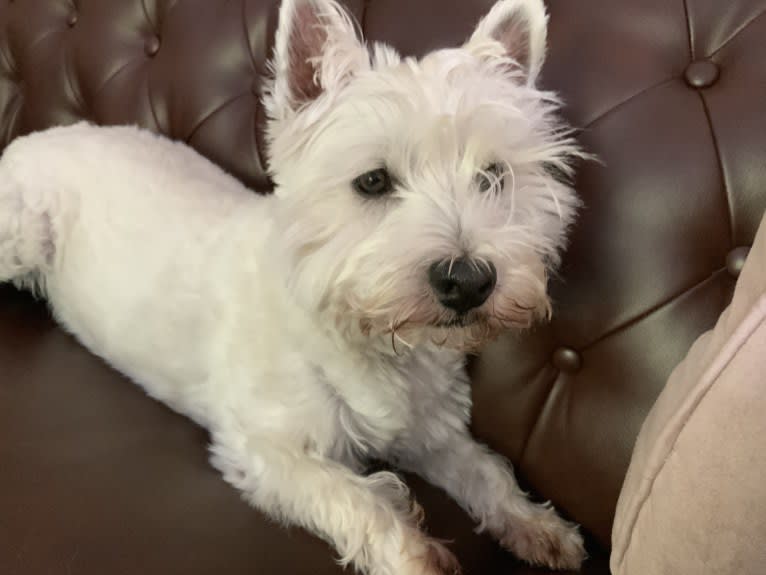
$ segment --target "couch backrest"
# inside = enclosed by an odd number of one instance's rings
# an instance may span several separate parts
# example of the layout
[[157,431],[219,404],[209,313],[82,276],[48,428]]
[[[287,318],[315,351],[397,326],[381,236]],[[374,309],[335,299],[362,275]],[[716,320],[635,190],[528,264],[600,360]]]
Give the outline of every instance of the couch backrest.
[[[475,432],[508,456],[535,490],[553,500],[607,544],[614,508],[638,428],[670,372],[698,334],[712,326],[731,295],[736,275],[766,204],[766,0],[577,0],[551,0],[550,54],[542,82],[564,95],[567,119],[582,130],[581,141],[604,162],[582,165],[576,185],[586,204],[559,277],[551,288],[556,304],[554,321],[521,336],[509,335],[488,348],[473,365],[475,388]],[[1,0],[0,5],[0,145],[30,131],[84,119],[103,124],[135,123],[187,142],[262,193],[270,188],[263,164],[263,110],[258,100],[276,21],[276,0]],[[370,39],[388,41],[409,55],[462,41],[493,0],[349,0],[350,7]]]

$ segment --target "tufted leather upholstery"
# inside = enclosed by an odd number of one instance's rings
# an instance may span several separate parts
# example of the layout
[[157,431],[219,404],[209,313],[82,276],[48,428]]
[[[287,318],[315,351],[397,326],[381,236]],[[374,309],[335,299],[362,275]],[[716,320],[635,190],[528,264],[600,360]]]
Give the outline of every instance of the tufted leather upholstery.
[[[766,0],[551,0],[550,54],[542,82],[564,95],[567,119],[581,130],[581,141],[603,161],[582,165],[576,185],[586,204],[554,290],[555,321],[522,336],[510,335],[492,345],[471,365],[475,386],[475,432],[513,460],[528,484],[584,525],[595,539],[589,573],[608,573],[602,550],[608,543],[614,507],[639,426],[670,371],[699,333],[711,327],[731,296],[734,280],[766,205]],[[284,532],[245,506],[205,463],[205,433],[149,399],[55,327],[42,307],[5,287],[0,292],[0,572],[13,574],[72,573],[82,574],[339,573],[324,545],[301,531]],[[29,131],[86,118],[101,124],[136,123],[186,141],[260,192],[270,189],[262,160],[260,89],[276,21],[276,0],[0,0],[0,136],[3,145]],[[410,55],[461,41],[493,0],[353,0],[348,3],[370,39],[388,41]],[[444,496],[415,482],[435,534],[453,539],[467,573],[532,573],[470,530],[470,523]]]

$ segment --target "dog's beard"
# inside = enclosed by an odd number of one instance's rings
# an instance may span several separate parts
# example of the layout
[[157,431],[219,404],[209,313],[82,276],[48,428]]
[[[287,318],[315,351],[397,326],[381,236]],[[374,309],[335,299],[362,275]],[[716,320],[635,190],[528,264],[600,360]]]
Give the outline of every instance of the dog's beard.
[[537,304],[522,303],[510,298],[495,297],[480,309],[458,314],[441,308],[436,304],[429,304],[427,313],[401,318],[391,322],[381,331],[391,338],[392,347],[399,345],[412,346],[425,340],[437,346],[467,352],[474,352],[506,331],[527,329],[537,320],[549,315],[550,306],[547,299]]
[[344,312],[339,315],[345,321],[352,317],[362,334],[369,337],[381,337],[390,340],[391,348],[395,353],[429,342],[439,347],[468,352],[474,352],[506,331],[528,329],[535,321],[550,318],[551,308],[546,292],[546,281],[530,276],[523,279],[523,289],[496,292],[479,308],[460,314],[443,307],[428,291],[414,297],[378,301],[368,298],[347,301]]

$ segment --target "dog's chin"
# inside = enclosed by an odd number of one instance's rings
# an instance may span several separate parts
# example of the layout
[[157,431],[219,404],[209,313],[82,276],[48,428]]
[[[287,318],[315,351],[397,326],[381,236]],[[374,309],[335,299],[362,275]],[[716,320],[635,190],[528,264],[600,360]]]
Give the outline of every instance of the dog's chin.
[[429,341],[439,347],[470,353],[478,351],[482,346],[492,341],[506,331],[527,329],[534,322],[535,316],[531,312],[523,317],[519,316],[512,321],[501,321],[486,315],[477,313],[466,316],[459,316],[425,327]]
[[340,323],[356,317],[358,329],[364,337],[389,339],[393,348],[398,351],[426,344],[466,352],[474,352],[503,333],[527,329],[539,320],[550,317],[550,303],[543,291],[538,297],[525,300],[493,297],[481,307],[461,314],[455,312],[428,298],[418,300],[414,303],[401,301],[383,306],[385,313],[374,313],[382,310],[371,307],[357,307],[350,313],[337,314]]
[[459,315],[455,314],[445,317],[442,313],[439,318],[432,321],[419,323],[409,322],[394,329],[389,328],[386,333],[391,336],[393,342],[413,347],[423,343],[430,343],[438,347],[468,353],[477,352],[484,345],[494,340],[504,332],[524,330],[546,315],[545,308],[519,311],[511,318],[498,318],[480,311],[471,312]]
[[430,327],[447,329],[452,328],[464,328],[476,324],[478,321],[476,317],[464,315],[456,315],[455,317],[445,320],[438,321]]

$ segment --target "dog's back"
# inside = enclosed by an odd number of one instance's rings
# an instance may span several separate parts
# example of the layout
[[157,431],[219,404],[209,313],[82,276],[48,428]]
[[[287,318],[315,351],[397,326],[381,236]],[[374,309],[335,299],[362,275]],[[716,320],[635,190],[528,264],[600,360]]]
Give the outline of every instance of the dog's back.
[[[206,364],[200,340],[216,320],[216,299],[205,283],[214,280],[216,259],[221,257],[221,235],[230,237],[242,218],[263,223],[253,234],[268,233],[267,199],[259,197],[189,147],[132,127],[95,127],[84,123],[40,132],[19,139],[9,146],[0,160],[0,279],[37,292],[47,299],[56,318],[92,350],[141,383],[152,381],[151,394],[169,400],[183,386],[205,378]],[[182,360],[178,349],[185,349]]]

